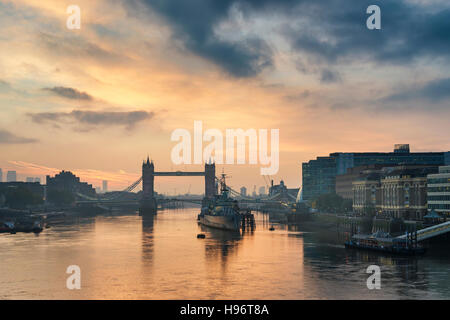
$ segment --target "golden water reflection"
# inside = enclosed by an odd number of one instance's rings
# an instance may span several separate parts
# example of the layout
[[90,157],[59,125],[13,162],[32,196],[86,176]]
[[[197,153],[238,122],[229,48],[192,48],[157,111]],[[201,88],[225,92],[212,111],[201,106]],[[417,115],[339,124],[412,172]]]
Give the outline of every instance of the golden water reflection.
[[[198,225],[196,221],[197,209],[166,210],[155,216],[139,217],[136,213],[75,219],[53,227],[36,236],[32,234],[0,235],[0,299],[350,299],[449,298],[449,257],[432,256],[421,258],[395,258],[364,252],[344,249],[341,243],[333,241],[322,233],[302,231],[302,227],[292,226],[267,222],[267,216],[257,214],[257,227],[255,231],[241,234],[213,229]],[[366,286],[367,275],[365,271],[369,264],[381,265],[382,270],[382,290],[368,290]],[[66,268],[73,264],[81,266],[82,290],[68,290],[66,286]],[[197,233],[205,233],[206,239],[197,239]],[[268,230],[273,223],[275,231]]]

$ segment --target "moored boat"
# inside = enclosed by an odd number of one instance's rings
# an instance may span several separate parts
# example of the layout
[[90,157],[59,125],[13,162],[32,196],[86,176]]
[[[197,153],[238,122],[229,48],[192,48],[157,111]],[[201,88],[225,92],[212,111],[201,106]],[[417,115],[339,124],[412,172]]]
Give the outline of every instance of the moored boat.
[[221,190],[221,194],[215,197],[210,205],[202,208],[201,212],[198,216],[199,223],[208,227],[216,228],[225,230],[236,231],[240,231],[242,224],[243,216],[240,212],[237,201],[232,199],[229,195],[229,191],[226,185],[224,173],[220,180]]
[[20,222],[15,225],[15,230],[16,232],[20,232],[31,233],[31,232],[35,233],[39,233],[43,231],[43,224],[41,221],[37,220],[36,221],[32,221]]
[[374,234],[370,235],[356,234],[351,237],[351,239],[345,242],[345,248],[352,248],[368,250],[381,252],[388,253],[406,255],[420,255],[426,253],[426,248],[421,246],[417,243],[417,239],[413,237],[406,237],[406,239],[390,237],[389,235],[384,235]]
[[13,222],[2,222],[4,223],[0,223],[0,233],[15,233],[15,226]]

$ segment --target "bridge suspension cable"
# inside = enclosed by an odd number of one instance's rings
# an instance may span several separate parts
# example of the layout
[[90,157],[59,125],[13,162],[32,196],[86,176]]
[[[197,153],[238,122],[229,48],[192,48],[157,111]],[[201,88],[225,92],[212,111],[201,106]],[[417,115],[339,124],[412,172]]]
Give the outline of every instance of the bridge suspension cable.
[[111,201],[109,200],[114,200],[122,196],[126,193],[128,193],[134,190],[142,181],[142,175],[141,177],[129,186],[124,189],[123,190],[118,192],[118,194],[112,197],[109,197],[104,200]]
[[92,201],[109,201],[117,199],[122,196],[134,190],[142,181],[142,175],[140,178],[124,189],[120,191],[118,191],[115,195],[110,197],[106,197],[102,199],[96,198],[79,193],[75,194],[81,198]]

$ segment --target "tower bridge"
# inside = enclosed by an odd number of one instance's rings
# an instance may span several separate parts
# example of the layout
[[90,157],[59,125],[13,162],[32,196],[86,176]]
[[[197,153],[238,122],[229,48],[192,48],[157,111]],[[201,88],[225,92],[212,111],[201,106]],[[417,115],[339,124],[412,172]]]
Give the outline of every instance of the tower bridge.
[[[79,205],[94,204],[94,203],[111,207],[125,205],[139,206],[139,210],[141,214],[155,214],[159,204],[163,204],[171,202],[186,202],[198,204],[203,206],[208,204],[217,195],[217,191],[216,180],[217,182],[215,163],[205,163],[204,171],[175,171],[171,172],[167,171],[156,172],[154,164],[147,156],[147,160],[142,163],[142,174],[140,178],[123,190],[103,199],[78,193],[77,196],[81,199],[75,202]],[[169,177],[167,176],[178,177],[184,177],[189,176],[200,177],[204,177],[205,191],[203,198],[190,199],[175,197],[168,198],[157,196],[154,189],[154,185],[155,177]],[[280,199],[281,194],[276,194],[264,199],[256,199],[243,196],[238,192],[228,186],[231,196],[237,200],[241,204],[247,208],[259,209],[265,204],[276,204],[287,205],[286,200]],[[126,197],[127,194],[137,188],[142,182],[142,195],[140,199],[131,199]]]
[[215,163],[205,163],[205,170],[200,172],[185,172],[181,171],[169,172],[155,172],[154,163],[147,157],[146,163],[145,160],[142,165],[142,188],[143,192],[140,209],[140,213],[155,213],[157,209],[157,203],[154,192],[154,179],[158,176],[173,176],[177,177],[182,176],[205,176],[205,195],[202,203],[204,203],[214,198],[217,193],[217,189],[215,183],[216,176],[215,175]]

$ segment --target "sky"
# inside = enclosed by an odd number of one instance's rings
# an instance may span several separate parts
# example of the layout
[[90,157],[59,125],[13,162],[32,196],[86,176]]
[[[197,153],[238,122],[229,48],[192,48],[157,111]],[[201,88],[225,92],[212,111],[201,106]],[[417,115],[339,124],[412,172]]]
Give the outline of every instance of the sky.
[[[280,169],[268,179],[282,180],[292,188],[301,186],[301,163],[334,152],[392,151],[395,143],[410,143],[412,151],[448,151],[450,127],[450,2],[443,0],[326,0],[322,1],[294,0],[96,0],[0,0],[0,169],[17,171],[20,177],[53,175],[60,170],[70,170],[95,186],[101,186],[101,180],[108,180],[110,189],[121,190],[139,178],[142,161],[149,156],[154,162],[156,171],[186,170],[203,171],[202,165],[174,165],[170,153],[176,142],[171,141],[172,131],[181,128],[193,132],[194,121],[202,121],[204,129],[279,129]],[[217,165],[217,173],[225,172],[230,175],[228,183],[235,189],[245,186],[251,191],[266,184],[260,173],[260,164]],[[169,194],[190,192],[201,193],[204,189],[202,178],[158,178],[155,182],[156,191]],[[366,27],[367,7],[374,4],[381,8],[381,30],[370,30]],[[66,28],[67,7],[74,4],[81,8],[81,27],[78,31]]]

